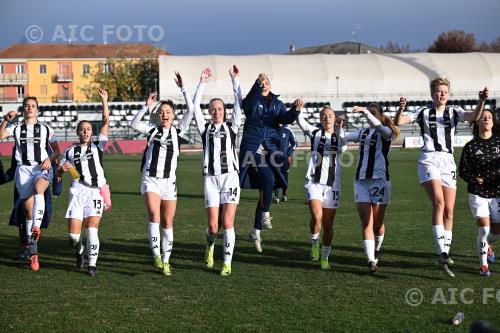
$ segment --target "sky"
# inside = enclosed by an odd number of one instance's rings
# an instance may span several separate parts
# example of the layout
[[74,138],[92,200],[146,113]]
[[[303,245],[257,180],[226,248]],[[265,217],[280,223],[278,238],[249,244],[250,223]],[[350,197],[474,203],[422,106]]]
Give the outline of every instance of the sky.
[[440,33],[455,29],[463,30],[474,34],[477,40],[490,42],[500,35],[500,0],[341,0],[180,0],[174,1],[162,0],[84,0],[1,0],[0,5],[0,50],[14,43],[133,43],[137,42],[150,43],[162,48],[175,55],[195,55],[218,54],[227,55],[282,54],[287,53],[291,44],[298,48],[347,41],[356,41],[379,47],[390,41],[403,45],[409,44],[412,49],[427,49]]

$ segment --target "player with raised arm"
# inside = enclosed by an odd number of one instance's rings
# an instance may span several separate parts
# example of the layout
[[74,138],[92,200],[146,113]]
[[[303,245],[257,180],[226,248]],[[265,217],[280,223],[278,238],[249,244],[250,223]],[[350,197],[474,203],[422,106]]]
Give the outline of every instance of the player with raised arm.
[[[321,128],[313,126],[307,122],[300,113],[298,117],[298,124],[311,141],[311,155],[306,176],[305,189],[311,216],[310,222],[311,244],[311,259],[316,262],[320,260],[321,268],[326,271],[330,269],[329,259],[334,232],[333,221],[340,202],[340,189],[342,165],[341,160],[341,153],[347,149],[344,137],[343,122],[340,118],[336,121],[335,113],[331,107],[324,107],[320,112]],[[295,109],[300,111],[304,103],[301,99],[294,101]],[[322,244],[320,252],[320,237],[321,227],[323,231]]]
[[240,190],[238,172],[239,165],[236,150],[236,139],[241,120],[241,104],[242,100],[239,79],[239,69],[235,65],[230,68],[229,73],[232,81],[234,97],[234,107],[231,121],[227,121],[226,106],[220,98],[213,98],[209,103],[209,108],[208,112],[211,117],[210,121],[205,121],[200,105],[201,100],[206,84],[210,81],[212,74],[210,68],[205,68],[201,75],[199,84],[193,102],[184,88],[181,76],[177,72],[177,84],[183,92],[188,108],[194,109],[194,115],[198,131],[202,138],[203,146],[203,173],[205,177],[204,185],[205,203],[208,219],[208,227],[206,231],[206,240],[205,263],[207,268],[212,268],[214,264],[214,246],[218,231],[221,227],[225,230],[223,235],[224,247],[224,260],[223,267],[220,273],[223,277],[231,274],[231,265],[235,242],[234,220],[240,196]]
[[109,123],[108,91],[99,88],[99,93],[102,103],[102,123],[98,139],[92,142],[92,124],[88,121],[83,120],[78,123],[76,130],[80,142],[68,148],[64,153],[60,162],[60,166],[57,170],[57,175],[60,176],[69,171],[73,179],[72,185],[69,189],[68,206],[65,217],[68,221],[68,236],[75,253],[77,269],[82,269],[84,265],[84,249],[81,232],[84,226],[87,237],[86,247],[88,259],[88,275],[93,277],[97,275],[96,267],[100,246],[98,230],[103,213],[106,209],[104,195],[107,190],[107,184],[103,167],[103,157],[105,146],[108,141]]
[[[158,94],[154,92],[150,94],[144,107],[139,111],[131,122],[131,126],[134,130],[148,135],[141,166],[142,177],[141,184],[141,192],[149,218],[148,229],[148,237],[154,260],[154,268],[162,271],[164,275],[172,275],[169,261],[173,246],[173,222],[176,210],[177,197],[176,176],[177,162],[180,150],[180,137],[188,130],[193,111],[189,109],[177,126],[172,125],[175,117],[175,104],[170,100],[160,101],[151,113],[158,119],[147,122],[141,120],[154,103]],[[160,252],[160,239],[163,257]],[[160,235],[160,222],[162,227]]]
[[371,128],[363,128],[353,132],[349,132],[345,134],[346,141],[359,142],[359,159],[354,182],[354,189],[356,206],[362,223],[363,246],[368,263],[368,269],[371,274],[378,270],[379,255],[385,234],[384,217],[387,205],[390,201],[391,185],[389,174],[389,164],[388,155],[392,138],[397,139],[399,135],[399,130],[388,116],[384,115],[381,106],[375,103],[371,103],[366,108],[354,106],[352,112],[365,114]]
[[417,122],[420,128],[424,143],[418,163],[418,173],[419,181],[425,190],[432,205],[432,227],[436,243],[437,259],[437,264],[445,274],[454,277],[454,273],[450,270],[449,265],[453,265],[454,261],[449,255],[452,239],[453,217],[456,194],[456,166],[453,155],[453,146],[455,129],[459,121],[473,122],[479,119],[481,111],[488,96],[488,89],[486,88],[479,92],[479,100],[476,109],[472,112],[468,112],[458,106],[447,106],[450,82],[443,78],[436,78],[430,82],[430,89],[433,105],[429,107],[422,107],[403,116],[402,112],[405,108],[407,101],[405,97],[401,97],[399,109],[396,113],[394,122],[399,126]]

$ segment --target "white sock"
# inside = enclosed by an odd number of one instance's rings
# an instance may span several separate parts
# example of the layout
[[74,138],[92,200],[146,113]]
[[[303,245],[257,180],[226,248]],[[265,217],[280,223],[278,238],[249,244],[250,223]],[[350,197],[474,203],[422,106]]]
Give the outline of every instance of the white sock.
[[69,233],[68,234],[72,247],[76,250],[75,251],[80,254],[84,251],[83,250],[82,239],[81,234]]
[[162,228],[162,237],[161,242],[163,253],[163,262],[168,264],[170,256],[172,252],[173,244],[173,229],[172,227],[167,229],[166,228]]
[[35,241],[31,239],[32,233],[33,221],[31,220],[26,220],[26,231],[28,242],[29,249],[30,255],[33,255],[38,253],[37,248],[37,241]]
[[380,251],[384,238],[384,234],[383,234],[379,236],[375,236],[375,249],[376,251]]
[[487,227],[480,227],[478,228],[477,239],[477,248],[480,259],[481,265],[488,265],[487,261],[488,243],[487,239],[488,235],[490,232],[490,228],[489,226]]
[[270,217],[270,213],[268,212],[262,212],[261,219],[268,218]]
[[435,239],[436,245],[436,250],[438,255],[439,255],[444,252],[446,252],[445,249],[444,243],[445,235],[444,225],[433,225],[432,227]]
[[488,243],[491,244],[495,242],[500,236],[500,234],[495,234],[490,231],[487,238]]
[[160,225],[159,223],[149,222],[148,229],[148,237],[153,256],[154,257],[160,256]]
[[363,245],[365,254],[367,257],[368,263],[376,261],[375,260],[375,252],[374,254],[375,248],[375,240],[363,240]]
[[90,227],[86,229],[87,237],[87,251],[89,262],[88,266],[96,266],[96,262],[98,257],[99,249],[100,244],[98,234],[98,229],[94,227]]
[[34,226],[40,227],[42,222],[43,217],[45,210],[45,204],[44,195],[42,194],[35,194],[34,197],[33,213],[34,221]]
[[329,257],[331,250],[331,246],[322,245],[321,248],[321,258],[323,259],[327,259]]
[[217,237],[217,234],[212,235],[212,233],[211,235],[208,228],[207,228],[205,233],[206,243],[207,246],[212,248],[213,249],[215,241]]
[[254,228],[253,233],[255,236],[260,236],[261,230],[257,229]]
[[445,251],[448,255],[449,253],[451,248],[452,236],[452,230],[444,230],[444,234],[445,238],[444,241]]
[[224,230],[223,242],[224,240],[224,264],[228,264],[231,265],[231,263],[233,255],[235,243],[235,233],[234,228],[232,228]]
[[311,234],[311,241],[313,245],[318,245],[319,243],[320,234],[318,233],[316,234]]

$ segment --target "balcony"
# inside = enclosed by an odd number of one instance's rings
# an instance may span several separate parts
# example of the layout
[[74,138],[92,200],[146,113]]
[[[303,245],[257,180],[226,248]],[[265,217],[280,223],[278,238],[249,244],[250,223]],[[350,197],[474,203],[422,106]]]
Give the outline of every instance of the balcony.
[[28,83],[28,73],[4,73],[0,74],[0,85],[24,85]]
[[65,74],[56,74],[56,82],[72,82],[73,80],[73,74],[71,73],[67,73]]
[[60,103],[69,102],[73,102],[73,95],[69,94],[61,94],[63,95],[58,95],[54,97],[54,102]]

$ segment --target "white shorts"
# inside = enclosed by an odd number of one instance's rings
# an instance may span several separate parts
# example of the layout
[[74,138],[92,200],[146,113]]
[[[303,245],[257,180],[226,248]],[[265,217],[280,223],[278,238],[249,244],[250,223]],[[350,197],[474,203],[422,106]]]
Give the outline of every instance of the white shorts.
[[240,192],[239,177],[237,172],[233,172],[215,176],[206,175],[204,184],[205,202],[205,207],[217,207],[223,204],[232,203],[239,204],[240,196]]
[[472,214],[476,219],[482,217],[489,217],[491,223],[500,223],[500,198],[484,198],[480,196],[473,194],[469,193],[469,203],[470,209]]
[[68,206],[65,218],[69,219],[69,218],[81,220],[91,216],[96,216],[101,217],[104,209],[104,202],[102,197],[98,188],[94,188],[86,186],[76,181],[74,181],[69,189]]
[[339,208],[340,194],[340,187],[333,187],[326,185],[318,184],[306,178],[305,187],[306,196],[308,201],[315,200],[321,200],[323,208],[335,209]]
[[144,174],[141,181],[141,194],[148,192],[152,192],[158,194],[162,200],[177,200],[176,180],[171,178],[161,178],[151,177]]
[[354,184],[355,202],[358,203],[385,204],[391,203],[390,202],[391,186],[391,182],[385,179],[381,178],[379,179],[355,179]]
[[454,158],[452,154],[444,152],[422,152],[418,162],[418,174],[420,185],[431,180],[439,180],[442,186],[452,188],[456,188],[456,166]]
[[42,170],[41,165],[31,166],[21,165],[16,168],[15,177],[15,181],[16,187],[19,193],[20,199],[25,199],[33,195],[34,190],[34,186],[37,179],[42,178],[49,181],[49,172],[46,170]]

